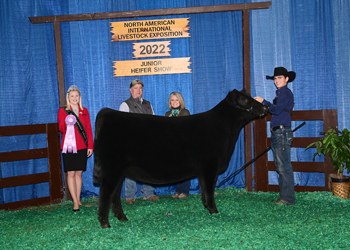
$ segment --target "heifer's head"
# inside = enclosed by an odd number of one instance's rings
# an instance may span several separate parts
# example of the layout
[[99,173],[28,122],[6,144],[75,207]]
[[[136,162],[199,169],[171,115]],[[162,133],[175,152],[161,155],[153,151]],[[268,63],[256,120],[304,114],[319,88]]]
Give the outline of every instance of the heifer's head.
[[228,97],[232,105],[237,108],[241,110],[243,110],[249,113],[255,118],[261,117],[267,114],[268,110],[267,106],[264,105],[260,103],[254,99],[247,93],[246,93],[244,89],[241,91],[234,89],[233,91],[229,92]]

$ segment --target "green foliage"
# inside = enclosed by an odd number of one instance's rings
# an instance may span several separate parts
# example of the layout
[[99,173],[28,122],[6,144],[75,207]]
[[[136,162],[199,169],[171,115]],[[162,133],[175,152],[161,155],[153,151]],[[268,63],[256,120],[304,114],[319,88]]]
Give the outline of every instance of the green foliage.
[[334,170],[338,172],[338,175],[341,175],[346,168],[349,174],[350,162],[350,132],[346,128],[342,131],[335,128],[331,128],[325,133],[324,137],[319,140],[308,145],[305,150],[309,149],[311,147],[315,146],[317,150],[313,157],[314,162],[316,155],[329,155],[332,161],[334,166]]

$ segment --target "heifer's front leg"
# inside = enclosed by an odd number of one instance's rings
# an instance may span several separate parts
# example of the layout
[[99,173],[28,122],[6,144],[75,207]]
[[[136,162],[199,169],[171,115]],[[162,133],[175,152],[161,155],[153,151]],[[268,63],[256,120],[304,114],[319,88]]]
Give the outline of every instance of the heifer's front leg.
[[98,218],[99,220],[102,228],[110,228],[109,219],[108,220],[109,214],[109,210],[111,202],[112,196],[114,194],[115,190],[115,185],[111,185],[111,181],[110,183],[106,178],[103,178],[101,182],[99,194],[99,199]]
[[[218,213],[217,207],[216,207],[214,195],[215,187],[215,182],[217,175],[214,174],[212,175],[198,177],[201,190],[202,200],[204,206],[208,209],[211,214],[216,213]],[[212,177],[215,176],[214,178]]]
[[121,199],[120,196],[123,182],[123,178],[122,178],[117,185],[117,188],[113,196],[112,206],[112,210],[115,216],[116,217],[121,221],[126,221],[128,220],[126,216],[123,211],[121,203]]

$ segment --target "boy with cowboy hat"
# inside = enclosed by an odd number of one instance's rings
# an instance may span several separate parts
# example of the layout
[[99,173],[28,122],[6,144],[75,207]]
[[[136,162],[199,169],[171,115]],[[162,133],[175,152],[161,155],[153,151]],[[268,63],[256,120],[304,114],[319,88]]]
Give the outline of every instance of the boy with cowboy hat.
[[295,205],[294,186],[294,176],[290,156],[290,147],[293,140],[293,133],[291,129],[291,115],[294,104],[294,97],[292,91],[287,86],[288,82],[292,82],[296,78],[296,73],[292,71],[288,71],[283,67],[275,67],[273,76],[266,76],[266,79],[273,79],[277,89],[276,92],[276,96],[272,103],[258,96],[254,98],[254,99],[267,106],[272,116],[270,124],[271,136],[271,146],[273,153],[276,170],[279,175],[280,196],[271,202],[278,202],[274,205]]

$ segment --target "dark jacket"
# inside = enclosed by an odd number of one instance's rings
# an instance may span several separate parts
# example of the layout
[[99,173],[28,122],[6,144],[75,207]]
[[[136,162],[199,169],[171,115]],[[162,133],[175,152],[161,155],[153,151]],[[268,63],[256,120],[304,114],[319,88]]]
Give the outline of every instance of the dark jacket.
[[[181,109],[180,114],[179,112],[179,116],[185,116],[190,115],[190,112],[186,109]],[[165,116],[168,117],[169,117],[169,116],[171,112],[171,110],[170,110],[166,112]]]
[[130,114],[131,113],[148,114],[153,114],[153,111],[150,102],[144,99],[142,99],[142,103],[140,102],[136,102],[136,101],[132,96],[124,102],[128,105],[129,109]]

